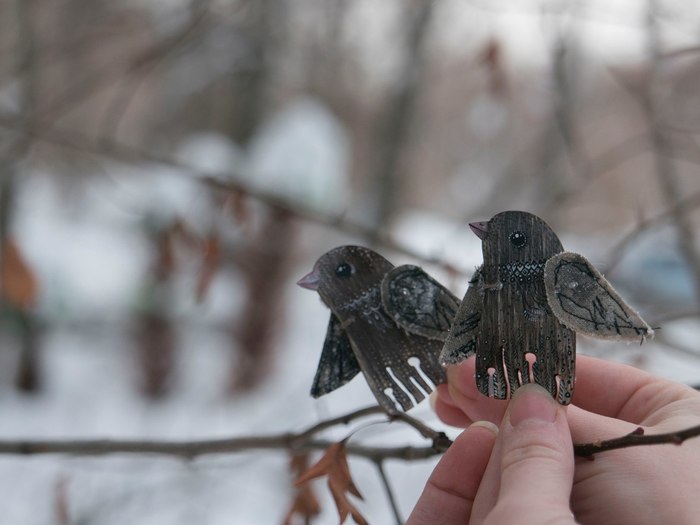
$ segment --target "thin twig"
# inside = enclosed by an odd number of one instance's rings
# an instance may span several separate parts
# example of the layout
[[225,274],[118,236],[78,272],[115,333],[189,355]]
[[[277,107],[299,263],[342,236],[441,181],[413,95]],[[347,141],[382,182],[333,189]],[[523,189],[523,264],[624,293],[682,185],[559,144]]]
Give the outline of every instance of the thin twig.
[[574,445],[574,451],[577,456],[590,458],[596,453],[635,446],[644,445],[671,444],[679,445],[688,439],[695,437],[700,436],[700,424],[680,431],[650,435],[646,435],[643,428],[639,427],[629,434],[622,437],[590,443]]
[[649,147],[649,135],[646,131],[626,138],[621,142],[614,145],[591,161],[590,170],[590,175],[591,179],[601,177],[625,162],[644,152],[648,151]]
[[[249,436],[224,439],[185,441],[128,440],[0,440],[0,454],[17,455],[61,454],[81,456],[97,456],[120,453],[164,455],[190,459],[205,455],[216,454],[226,454],[257,450],[288,450],[295,453],[312,450],[325,450],[335,442],[322,439],[299,440],[301,434],[289,433],[275,435]],[[576,456],[589,457],[593,454],[633,446],[665,444],[679,444],[686,440],[700,435],[700,425],[664,434],[641,435],[639,430],[625,436],[613,439],[573,445]],[[347,444],[346,449],[348,454],[378,462],[388,459],[398,459],[406,461],[422,460],[442,454],[451,442],[444,447],[428,446],[378,447],[353,444]],[[364,409],[330,421],[339,421],[370,409]],[[325,422],[323,428],[329,427]]]
[[396,521],[397,525],[403,525],[404,522],[401,516],[395,496],[392,489],[388,478],[384,469],[383,461],[377,461],[374,463],[378,471],[381,480],[384,486],[386,492],[387,498],[389,502]]
[[400,412],[389,417],[393,420],[397,419],[411,426],[419,432],[425,438],[432,440],[434,448],[438,450],[446,450],[451,443],[451,441],[444,432],[434,430],[421,421],[403,412]]
[[201,170],[166,156],[108,139],[101,140],[97,143],[85,134],[33,120],[33,129],[25,129],[22,119],[16,117],[0,116],[0,126],[53,145],[130,164],[149,162],[175,168],[186,176],[195,178],[208,186],[222,191],[240,193],[244,194],[268,206],[284,210],[298,218],[336,230],[360,239],[373,239],[375,243],[387,249],[426,263],[440,267],[457,274],[468,275],[472,273],[464,269],[457,268],[437,257],[426,256],[394,240],[388,232],[350,220],[343,214],[325,214],[292,202],[275,193],[255,188],[239,174],[231,172],[217,172]]
[[[8,440],[0,441],[0,454],[16,455],[64,454],[78,456],[99,456],[122,453],[174,456],[184,459],[192,459],[203,455],[235,453],[256,450],[289,450],[295,453],[312,450],[325,450],[332,445],[333,441],[322,439],[311,439],[299,444],[294,433],[266,436],[250,436],[217,440],[177,441],[101,440]],[[443,453],[430,446],[378,447],[348,444],[346,448],[348,454],[376,461],[387,459],[400,459],[406,461],[423,460]]]
[[677,214],[679,209],[685,210],[686,212],[693,208],[700,206],[700,191],[686,198],[680,200],[663,212],[647,219],[641,220],[636,227],[621,239],[618,242],[610,251],[607,263],[604,268],[603,273],[608,274],[612,272],[618,265],[629,248],[642,234],[653,228],[660,226],[665,222],[674,218]]
[[[252,436],[207,440],[183,441],[133,440],[10,440],[0,441],[0,454],[10,454],[29,455],[39,454],[102,455],[114,453],[147,454],[157,454],[193,458],[201,455],[231,453],[260,449],[285,449],[295,453],[311,450],[325,449],[332,445],[332,441],[310,438],[326,429],[353,421],[373,414],[386,414],[382,407],[375,405],[356,410],[340,416],[319,422],[298,433],[291,432],[273,435]],[[348,444],[346,448],[349,454],[369,459],[375,462],[390,458],[408,460],[425,459],[444,452],[451,442],[444,434],[431,429],[421,422],[409,416],[397,417],[387,415],[389,422],[398,419],[417,429],[426,437],[433,440],[433,445],[422,447],[372,447],[352,444]]]
[[658,18],[658,5],[656,0],[648,0],[647,20],[649,40],[649,51],[651,66],[651,75],[645,89],[640,91],[639,98],[650,128],[652,146],[655,154],[656,172],[660,187],[669,207],[673,212],[673,219],[678,233],[678,248],[693,273],[693,282],[695,290],[696,300],[700,305],[700,253],[697,248],[695,231],[688,208],[681,205],[683,192],[676,167],[674,163],[674,148],[670,139],[660,125],[660,119],[653,93],[653,84],[658,72],[661,55],[660,32]]
[[186,50],[195,38],[202,34],[204,24],[209,18],[208,8],[204,7],[196,13],[186,25],[135,55],[124,67],[115,67],[112,63],[106,68],[86,78],[81,79],[78,86],[52,101],[50,105],[38,108],[33,114],[26,117],[32,120],[38,115],[43,120],[50,119],[54,120],[67,112],[77,104],[81,104],[113,86],[116,81],[149,68],[162,61]]
[[384,409],[378,405],[368,406],[338,417],[322,421],[297,434],[295,440],[300,442],[328,428],[341,424],[347,424],[356,419],[371,415],[385,413]]

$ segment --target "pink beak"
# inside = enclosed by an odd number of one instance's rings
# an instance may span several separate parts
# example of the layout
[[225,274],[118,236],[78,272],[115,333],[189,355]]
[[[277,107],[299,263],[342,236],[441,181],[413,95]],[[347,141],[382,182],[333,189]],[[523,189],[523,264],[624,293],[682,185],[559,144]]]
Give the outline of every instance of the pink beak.
[[312,271],[297,281],[297,285],[304,288],[311,290],[317,290],[320,282],[320,277],[315,267]]
[[483,241],[487,236],[489,231],[488,222],[474,222],[469,224],[469,226],[474,233]]

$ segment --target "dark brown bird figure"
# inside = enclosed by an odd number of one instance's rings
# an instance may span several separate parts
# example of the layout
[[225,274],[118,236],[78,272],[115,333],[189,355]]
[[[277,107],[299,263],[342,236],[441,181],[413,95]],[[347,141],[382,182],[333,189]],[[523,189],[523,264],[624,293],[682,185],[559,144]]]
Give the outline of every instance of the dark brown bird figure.
[[[433,390],[427,379],[434,385],[445,381],[444,371],[439,362],[439,354],[459,304],[459,300],[420,268],[410,265],[395,267],[378,253],[360,246],[340,246],[321,256],[310,273],[297,282],[300,286],[317,291],[323,301],[332,311],[318,367],[311,391],[312,397],[319,397],[334,390],[351,380],[358,372],[362,371],[372,391],[382,407],[389,413],[397,413],[396,401],[405,412],[420,401]],[[420,360],[419,369],[408,362],[411,357]]]
[[570,404],[574,389],[576,332],[595,337],[631,341],[653,336],[653,331],[641,317],[625,303],[604,277],[581,255],[564,251],[558,237],[543,220],[529,213],[516,211],[506,211],[496,215],[488,222],[471,223],[470,227],[482,241],[484,264],[475,272],[440,356],[443,363],[458,363],[476,352],[476,380],[478,389],[485,395],[499,399],[508,399],[522,384],[534,382],[544,387],[562,404]]

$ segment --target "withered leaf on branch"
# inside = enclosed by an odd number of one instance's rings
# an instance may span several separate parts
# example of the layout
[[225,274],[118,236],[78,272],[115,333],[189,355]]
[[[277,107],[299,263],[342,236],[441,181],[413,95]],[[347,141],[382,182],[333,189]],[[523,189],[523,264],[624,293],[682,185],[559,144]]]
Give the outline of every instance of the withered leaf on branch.
[[367,525],[367,521],[349,499],[348,492],[362,500],[362,496],[352,480],[347,462],[345,442],[341,441],[331,445],[317,463],[308,470],[297,480],[296,484],[300,485],[318,477],[326,476],[328,485],[335,502],[339,515],[341,525],[343,525],[349,514],[358,525]]
[[490,90],[495,96],[503,93],[506,87],[506,77],[505,70],[503,66],[502,47],[499,41],[495,39],[490,39],[481,51],[478,58],[479,62],[486,67],[489,75],[490,86]]
[[170,228],[170,233],[174,241],[180,242],[187,247],[193,247],[198,245],[200,241],[198,237],[190,228],[182,218],[178,217],[173,222]]
[[2,298],[12,306],[25,311],[29,310],[35,303],[38,293],[38,285],[37,280],[33,272],[26,262],[17,244],[13,238],[8,236],[3,243],[0,259],[0,282]]
[[241,191],[233,191],[225,204],[229,207],[236,223],[243,228],[247,227],[251,219],[251,211],[247,199],[247,195]]
[[[311,486],[306,483],[301,486],[297,485],[294,498],[284,520],[283,525],[292,525],[294,517],[298,516],[307,524],[311,522],[311,519],[319,514],[321,509],[320,504]],[[308,453],[299,454],[293,455],[290,462],[290,469],[293,475],[298,477],[308,470]]]
[[196,288],[196,301],[201,302],[206,294],[213,279],[219,267],[221,260],[221,245],[219,237],[213,233],[202,243],[202,260]]
[[154,244],[156,255],[153,265],[153,274],[158,281],[163,281],[169,279],[172,275],[175,269],[176,264],[173,246],[173,237],[174,225],[171,228],[165,229],[158,232],[154,237]]

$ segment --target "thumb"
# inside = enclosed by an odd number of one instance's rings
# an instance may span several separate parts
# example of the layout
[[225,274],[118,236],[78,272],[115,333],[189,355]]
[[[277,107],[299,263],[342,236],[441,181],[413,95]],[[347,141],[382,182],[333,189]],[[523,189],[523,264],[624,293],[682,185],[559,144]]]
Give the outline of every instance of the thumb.
[[573,517],[569,504],[573,482],[574,466],[573,445],[564,407],[558,404],[542,387],[532,384],[517,390],[508,408],[498,437],[500,454],[500,478],[498,498],[490,518],[495,519],[494,523],[507,523],[515,516],[523,516],[521,523],[573,523]]

